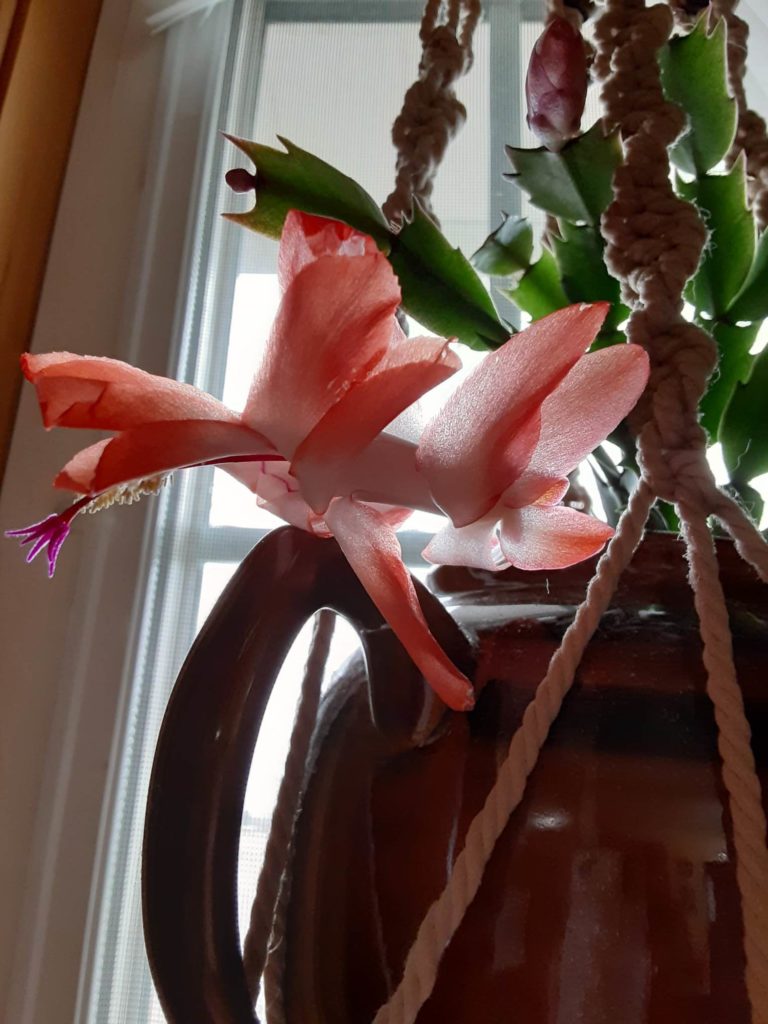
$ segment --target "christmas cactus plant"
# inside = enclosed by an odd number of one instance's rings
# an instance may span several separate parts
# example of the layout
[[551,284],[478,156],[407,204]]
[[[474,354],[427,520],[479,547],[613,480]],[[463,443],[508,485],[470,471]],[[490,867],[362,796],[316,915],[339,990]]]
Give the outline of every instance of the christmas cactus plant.
[[[728,89],[727,23],[704,10],[687,33],[674,36],[658,53],[664,96],[685,112],[687,127],[670,151],[675,193],[697,207],[710,234],[704,255],[685,292],[690,318],[716,340],[719,359],[700,410],[711,444],[720,443],[728,476],[728,486],[759,519],[763,501],[750,482],[768,471],[768,424],[762,410],[768,381],[768,350],[756,348],[756,339],[768,311],[768,232],[760,231],[748,198],[749,186],[745,156],[735,144],[738,117],[737,102]],[[600,121],[580,132],[588,75],[587,48],[581,34],[562,18],[552,19],[534,48],[526,82],[529,126],[543,144],[539,149],[507,147],[512,185],[523,192],[530,203],[548,215],[540,253],[534,258],[533,228],[526,218],[507,217],[472,257],[475,267],[495,278],[501,291],[533,320],[574,302],[608,301],[611,307],[593,347],[625,343],[623,326],[629,311],[622,301],[619,284],[606,266],[601,217],[613,196],[611,182],[622,159],[621,139]],[[600,448],[594,452],[607,512],[615,516],[625,501],[636,470],[632,433],[623,425],[611,438],[622,450],[620,466]],[[649,220],[647,246],[654,246],[655,223]],[[675,524],[672,509],[662,508],[668,523]]]

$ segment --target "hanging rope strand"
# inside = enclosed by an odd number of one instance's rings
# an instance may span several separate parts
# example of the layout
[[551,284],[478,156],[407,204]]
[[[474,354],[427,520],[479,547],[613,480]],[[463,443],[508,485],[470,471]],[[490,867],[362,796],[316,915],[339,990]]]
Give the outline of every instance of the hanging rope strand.
[[585,648],[640,538],[655,494],[678,503],[688,546],[696,608],[700,616],[708,690],[715,709],[724,778],[731,806],[738,881],[744,910],[746,977],[754,1024],[768,1024],[768,860],[765,823],[747,723],[733,663],[728,619],[712,541],[706,526],[707,510],[716,511],[736,537],[738,549],[766,576],[766,544],[735,503],[716,488],[705,457],[706,437],[698,421],[698,405],[716,358],[711,338],[682,318],[682,290],[697,266],[707,234],[694,208],[675,197],[669,182],[667,148],[684,128],[682,113],[663,99],[655,53],[671,34],[670,10],[659,5],[646,10],[644,0],[608,0],[597,29],[597,73],[602,79],[607,121],[621,126],[626,160],[615,176],[615,198],[602,220],[609,268],[621,282],[623,297],[632,310],[628,332],[631,340],[643,344],[651,356],[652,372],[648,390],[636,414],[642,479],[590,586],[587,595],[524,716],[496,782],[481,812],[473,820],[444,892],[429,909],[407,958],[403,979],[388,1003],[378,1013],[373,1024],[412,1024],[434,986],[441,957],[475,895],[498,837],[523,795],[525,785]]
[[384,215],[396,230],[411,218],[414,200],[418,200],[430,216],[437,222],[431,206],[431,197],[435,175],[451,140],[462,126],[466,118],[466,110],[455,95],[454,82],[472,66],[472,42],[480,11],[480,0],[450,0],[442,5],[439,0],[427,0],[420,31],[423,49],[418,78],[406,93],[401,111],[393,125],[392,136],[397,152],[395,187],[383,206]]
[[742,535],[741,550],[755,552],[757,535],[716,487],[706,457],[706,435],[698,420],[698,406],[715,359],[714,344],[707,334],[681,319],[682,288],[697,266],[703,229],[695,209],[671,194],[667,148],[680,132],[677,108],[663,99],[655,53],[670,34],[670,11],[659,5],[646,10],[644,0],[608,0],[606,14],[597,25],[598,71],[603,79],[603,100],[609,120],[621,127],[626,159],[614,179],[615,197],[602,219],[608,269],[621,280],[623,295],[632,308],[627,337],[644,345],[651,356],[652,372],[647,392],[635,418],[641,427],[638,456],[644,475],[657,495],[677,503],[688,551],[691,583],[702,635],[708,692],[714,707],[722,769],[733,825],[733,842],[743,915],[747,989],[754,1024],[768,1024],[768,854],[766,850],[766,823],[750,743],[750,732],[734,667],[728,615],[706,517],[711,510],[723,515]]
[[286,868],[295,818],[302,794],[308,753],[317,717],[323,676],[328,659],[336,618],[332,612],[323,609],[318,615],[312,637],[283,775],[280,785],[252,908],[248,930],[244,941],[243,962],[253,1004],[257,1001],[282,878]]
[[755,527],[754,523],[734,499],[722,491],[718,491],[716,500],[713,504],[713,512],[730,533],[741,557],[752,566],[764,582],[768,583],[768,544],[763,536]]
[[718,747],[722,761],[722,775],[729,799],[738,886],[740,890],[745,933],[746,979],[755,1024],[768,1023],[768,958],[765,953],[768,933],[768,849],[766,845],[766,820],[750,741],[751,735],[733,661],[731,633],[725,599],[719,577],[715,547],[701,507],[681,500],[678,504],[690,567],[690,578],[704,646],[703,658],[707,673],[707,691],[713,704],[718,733]]
[[613,595],[618,581],[640,542],[653,500],[653,495],[646,483],[641,481],[619,523],[615,534],[598,564],[585,596],[550,663],[547,673],[525,711],[522,722],[512,739],[507,756],[483,807],[470,824],[462,851],[457,858],[445,889],[428,910],[406,960],[403,978],[387,1004],[377,1014],[373,1024],[413,1024],[422,1006],[432,992],[443,953],[461,922],[480,885],[485,868],[502,831],[523,796],[527,779],[537,760],[550,728],[572,683],[582,655]]

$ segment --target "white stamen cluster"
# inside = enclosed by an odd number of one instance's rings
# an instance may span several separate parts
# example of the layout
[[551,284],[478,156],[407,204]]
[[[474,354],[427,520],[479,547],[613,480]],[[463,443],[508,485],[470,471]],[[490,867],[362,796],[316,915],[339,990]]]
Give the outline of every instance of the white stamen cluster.
[[95,497],[86,508],[87,512],[93,514],[104,510],[115,504],[130,505],[138,501],[143,495],[157,495],[170,479],[170,474],[163,474],[147,478],[120,485],[103,492]]

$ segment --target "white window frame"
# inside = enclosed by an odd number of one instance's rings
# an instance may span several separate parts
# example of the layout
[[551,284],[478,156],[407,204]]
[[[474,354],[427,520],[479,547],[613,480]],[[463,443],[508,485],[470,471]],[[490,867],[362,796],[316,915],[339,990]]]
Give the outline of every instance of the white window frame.
[[[0,783],[5,827],[0,852],[3,899],[0,989],[6,1001],[4,1019],[20,1024],[75,1020],[81,963],[88,943],[89,903],[93,880],[98,874],[116,749],[127,700],[126,654],[134,647],[154,506],[146,502],[124,515],[97,517],[75,525],[51,584],[39,563],[29,567],[11,543],[0,545],[0,619],[3,636],[3,677],[0,689]],[[66,350],[123,358],[160,374],[174,370],[178,283],[187,278],[185,238],[191,197],[197,195],[208,107],[216,98],[221,66],[211,55],[225,52],[228,1],[206,18],[195,17],[169,34],[151,36],[145,22],[154,5],[141,0],[104,0],[62,193],[31,350]],[[31,388],[24,389],[0,503],[0,525],[5,529],[39,519],[67,502],[49,483],[81,439],[64,430],[44,437]]]

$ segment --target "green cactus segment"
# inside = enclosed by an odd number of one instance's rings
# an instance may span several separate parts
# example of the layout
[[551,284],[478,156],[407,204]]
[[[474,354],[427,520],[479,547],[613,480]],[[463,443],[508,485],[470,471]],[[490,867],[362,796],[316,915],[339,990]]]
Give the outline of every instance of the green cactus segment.
[[517,285],[509,289],[501,289],[518,307],[530,315],[533,320],[537,320],[561,308],[568,306],[570,302],[561,285],[558,268],[554,257],[551,252],[545,249],[539,259],[529,267]]
[[559,225],[560,236],[552,236],[550,240],[560,273],[563,290],[571,302],[592,302],[604,300],[611,303],[611,309],[601,332],[609,334],[629,316],[629,310],[621,303],[619,282],[609,274],[604,261],[604,243],[596,230],[588,226],[576,226],[562,220]]
[[749,353],[756,337],[759,326],[757,324],[740,327],[725,323],[717,323],[712,326],[712,334],[718,345],[718,366],[710,381],[708,389],[700,405],[701,419],[713,442],[717,441],[720,433],[722,418],[738,386],[748,379],[753,360]]
[[768,392],[768,348],[764,348],[755,360],[747,383],[737,386],[723,417],[720,429],[720,435],[725,463],[733,482],[747,482],[768,471],[768,418],[765,414],[765,397]]
[[375,202],[354,180],[287,140],[278,136],[286,151],[227,136],[256,166],[256,206],[246,213],[225,215],[228,219],[269,237],[279,238],[286,215],[291,209],[339,220],[373,237],[384,253],[389,249],[390,233],[386,220]]
[[727,310],[727,317],[732,323],[762,321],[768,314],[768,231],[764,231],[758,240],[753,263],[741,289]]
[[522,218],[505,215],[502,224],[486,238],[483,244],[471,257],[471,262],[478,271],[493,276],[519,278],[530,266],[533,247],[533,233],[530,223]]
[[588,132],[569,143],[557,154],[542,148],[531,150],[507,146],[506,151],[515,171],[507,176],[526,192],[534,205],[558,217],[574,223],[598,224],[602,213],[612,198],[612,177],[622,158],[621,148],[617,133],[605,137],[599,121]]
[[256,203],[253,209],[241,214],[225,214],[229,220],[269,237],[279,238],[287,212],[293,209],[338,220],[373,237],[379,247],[388,257],[400,281],[404,309],[427,328],[445,336],[453,336],[474,349],[498,348],[509,336],[512,330],[501,323],[490,296],[467,259],[452,247],[425,213],[417,208],[412,223],[406,225],[399,234],[391,232],[381,211],[371,197],[352,179],[318,158],[281,138],[286,152],[233,137],[232,141],[256,166]]
[[457,337],[470,347],[481,350],[500,347],[514,331],[500,322],[491,297],[469,262],[459,249],[452,247],[425,212],[416,204],[413,221],[391,238],[390,261],[400,283],[405,308],[415,319],[438,334]]
[[752,267],[755,250],[755,225],[747,204],[745,162],[742,154],[726,175],[707,175],[690,182],[677,181],[677,189],[681,196],[697,205],[710,232],[710,236],[701,264],[686,290],[686,298],[701,312],[715,318],[723,316],[744,285]]
[[700,175],[712,169],[728,152],[734,140],[737,122],[737,108],[735,100],[729,95],[727,79],[727,36],[725,19],[719,19],[712,32],[707,34],[707,16],[706,11],[699,19],[691,33],[674,39],[659,52],[659,59],[663,88],[667,98],[681,107],[688,115],[688,128],[670,151],[670,156],[677,167],[689,174]]

